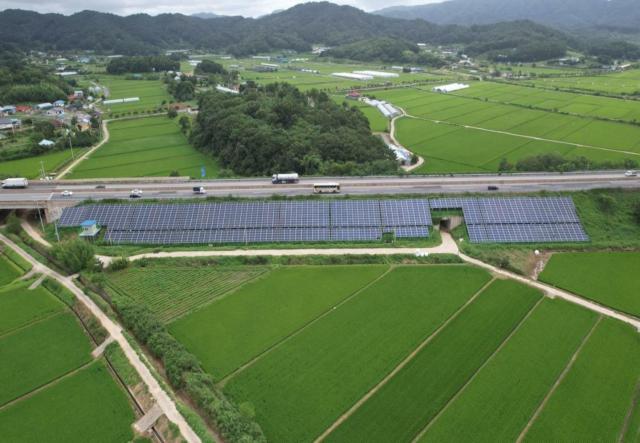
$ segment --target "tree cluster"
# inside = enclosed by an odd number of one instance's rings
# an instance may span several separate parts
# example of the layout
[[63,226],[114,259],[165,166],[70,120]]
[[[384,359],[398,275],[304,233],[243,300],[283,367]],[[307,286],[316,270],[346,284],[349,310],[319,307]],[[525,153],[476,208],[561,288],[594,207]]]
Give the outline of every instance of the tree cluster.
[[106,67],[107,73],[112,74],[135,73],[170,71],[179,71],[180,67],[179,61],[167,56],[132,56],[128,57],[119,57],[111,60]]
[[568,158],[556,153],[545,154],[528,157],[520,160],[514,165],[504,159],[500,162],[499,171],[504,172],[514,171],[527,172],[539,172],[543,171],[556,172],[564,172],[586,170],[623,169],[634,169],[638,167],[638,161],[631,159],[626,159],[619,161],[611,161],[597,162],[582,156],[576,157]]
[[388,63],[402,63],[440,67],[446,64],[444,60],[429,53],[421,52],[419,46],[404,40],[386,37],[364,40],[349,44],[339,46],[324,52],[321,56],[363,61],[380,61]]
[[397,165],[391,152],[380,139],[371,134],[368,120],[358,109],[333,102],[328,95],[314,90],[304,93],[287,83],[276,83],[265,86],[248,85],[238,95],[210,92],[200,97],[198,115],[191,133],[191,141],[196,147],[217,157],[222,166],[238,175],[259,176],[292,171],[308,175],[324,174],[355,175],[392,173],[397,172]]

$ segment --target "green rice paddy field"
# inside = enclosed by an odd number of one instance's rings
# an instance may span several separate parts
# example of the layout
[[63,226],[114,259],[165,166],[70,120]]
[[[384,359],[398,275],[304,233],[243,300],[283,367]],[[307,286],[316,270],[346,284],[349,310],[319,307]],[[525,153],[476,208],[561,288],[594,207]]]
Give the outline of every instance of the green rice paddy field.
[[121,76],[117,76],[104,74],[100,74],[96,83],[101,86],[105,87],[110,91],[107,100],[138,97],[140,100],[136,102],[107,105],[101,106],[108,112],[114,113],[131,112],[138,112],[154,110],[161,106],[163,101],[167,104],[174,99],[168,92],[165,85],[159,80],[129,80]]
[[610,307],[640,317],[640,276],[638,272],[640,268],[640,252],[593,252],[591,253],[556,253],[551,258],[540,276],[540,280],[583,296]]
[[[0,440],[10,442],[79,442],[94,441],[118,443],[132,440],[133,436],[131,425],[135,417],[125,392],[118,386],[102,360],[94,360],[91,355],[92,343],[75,315],[57,298],[42,286],[32,290],[27,288],[34,280],[8,282],[0,291],[0,402]],[[3,258],[0,262],[0,272],[5,282],[22,274]]]
[[[633,401],[640,378],[640,336],[630,327],[563,301],[545,298],[538,291],[509,280],[495,280],[483,270],[465,265],[342,265],[338,266],[279,266],[267,269],[257,277],[222,293],[216,291],[186,314],[167,324],[171,333],[193,352],[230,398],[261,425],[269,441],[292,442],[329,441],[333,442],[490,441],[557,441],[579,436],[581,440],[615,441],[619,435],[626,435],[623,442],[635,442],[640,417]],[[226,270],[224,266],[193,267],[195,281],[205,281]],[[121,278],[129,271],[119,271],[111,276],[124,291],[136,287],[141,294],[155,290]],[[139,281],[156,266],[137,268]],[[171,279],[154,272],[155,280]]]
[[75,168],[70,175],[72,179],[109,177],[169,176],[172,171],[177,171],[181,176],[201,177],[201,167],[205,168],[207,178],[217,177],[218,167],[214,159],[198,151],[189,144],[185,136],[181,132],[176,121],[169,119],[165,116],[158,116],[116,121],[109,123],[110,140]]
[[[37,178],[41,176],[41,161],[46,173],[54,172],[68,162],[72,160],[72,156],[70,150],[64,150],[62,151],[57,151],[47,154],[15,160],[4,161],[0,162],[0,176],[13,177],[24,177],[31,179]],[[76,156],[82,155],[84,149],[73,149]]]
[[596,92],[625,95],[638,95],[640,92],[640,70],[632,70],[621,73],[611,73],[606,75],[551,78],[547,78],[532,80],[526,80],[527,83],[531,83],[543,87],[576,90],[581,90],[590,93]]
[[[488,102],[450,94],[437,94],[428,90],[400,89],[379,92],[375,95],[403,108],[414,118],[403,118],[397,124],[397,138],[405,147],[425,157],[427,163],[416,172],[462,172],[495,171],[503,158],[513,163],[524,158],[547,153],[555,153],[568,158],[582,156],[598,162],[611,161],[622,162],[626,159],[640,160],[640,127],[630,124],[597,120],[593,118],[565,115],[507,104]],[[479,95],[485,94],[492,88],[483,84],[474,84],[464,94],[474,94],[474,88],[480,85]],[[494,85],[499,91],[505,85]]]

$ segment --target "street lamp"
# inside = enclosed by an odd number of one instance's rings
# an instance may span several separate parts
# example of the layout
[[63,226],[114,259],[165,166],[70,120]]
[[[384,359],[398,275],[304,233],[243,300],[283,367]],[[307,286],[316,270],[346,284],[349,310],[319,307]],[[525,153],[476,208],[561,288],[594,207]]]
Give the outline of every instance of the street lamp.
[[70,149],[71,151],[72,159],[75,160],[75,156],[74,155],[72,143],[71,136],[71,132],[68,128],[66,131],[66,133],[68,137]]

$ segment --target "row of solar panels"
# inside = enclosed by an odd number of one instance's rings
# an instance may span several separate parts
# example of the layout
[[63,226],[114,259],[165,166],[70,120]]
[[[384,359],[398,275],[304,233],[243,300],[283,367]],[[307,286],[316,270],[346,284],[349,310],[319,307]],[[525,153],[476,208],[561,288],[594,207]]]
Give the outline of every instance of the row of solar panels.
[[232,243],[294,242],[335,241],[373,241],[380,240],[384,232],[393,233],[396,238],[427,238],[429,234],[429,227],[409,226],[383,229],[368,227],[301,228],[257,228],[235,229],[193,230],[178,231],[174,230],[138,231],[116,231],[109,229],[104,237],[106,241],[116,244],[199,244]]
[[469,225],[467,227],[470,241],[474,243],[536,243],[559,242],[585,242],[590,240],[580,223],[561,223],[559,224],[503,224]]
[[363,200],[271,202],[174,204],[92,205],[65,209],[59,222],[59,226],[68,227],[79,226],[84,220],[94,220],[99,224],[114,230],[176,230],[250,228],[288,228],[350,227],[419,226],[431,226],[432,222],[428,200],[412,200]]

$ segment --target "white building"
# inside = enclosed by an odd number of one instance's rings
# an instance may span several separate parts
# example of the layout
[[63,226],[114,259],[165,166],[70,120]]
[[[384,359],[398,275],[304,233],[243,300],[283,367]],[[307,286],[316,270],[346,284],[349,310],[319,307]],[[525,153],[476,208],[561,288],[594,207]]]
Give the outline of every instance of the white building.
[[374,77],[385,78],[395,78],[399,77],[399,74],[395,73],[378,71],[372,71],[369,70],[365,71],[353,71],[354,74],[365,75]]
[[456,83],[446,85],[433,87],[433,91],[435,92],[444,93],[448,93],[453,92],[464,89],[469,88],[469,85],[466,84]]
[[393,144],[388,144],[389,149],[394,153],[398,162],[402,165],[411,165],[412,153],[406,149],[400,146]]
[[363,81],[369,80],[373,80],[374,77],[370,75],[351,73],[340,72],[336,73],[332,73],[331,75],[335,77]]
[[226,87],[221,85],[217,85],[216,88],[217,91],[225,93],[235,94],[239,94],[239,91]]

